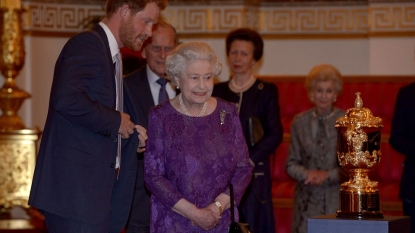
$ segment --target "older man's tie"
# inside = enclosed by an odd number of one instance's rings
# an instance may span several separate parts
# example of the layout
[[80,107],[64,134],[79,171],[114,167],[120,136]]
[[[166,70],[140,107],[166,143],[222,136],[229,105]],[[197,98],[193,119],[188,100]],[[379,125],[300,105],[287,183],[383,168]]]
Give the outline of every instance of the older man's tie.
[[166,85],[167,81],[165,78],[159,78],[156,82],[161,86],[160,89],[159,94],[158,103],[160,103],[165,100],[169,99],[166,89]]

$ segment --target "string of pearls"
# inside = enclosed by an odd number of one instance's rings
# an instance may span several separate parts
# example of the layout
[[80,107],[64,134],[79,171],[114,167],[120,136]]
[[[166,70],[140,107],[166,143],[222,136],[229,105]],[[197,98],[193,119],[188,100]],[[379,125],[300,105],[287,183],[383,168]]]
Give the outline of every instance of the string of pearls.
[[[191,116],[187,110],[183,102],[182,98],[182,94],[180,94],[179,97],[179,103],[182,110],[187,116]],[[204,116],[207,106],[207,102],[204,102],[201,112],[195,117],[200,117]]]

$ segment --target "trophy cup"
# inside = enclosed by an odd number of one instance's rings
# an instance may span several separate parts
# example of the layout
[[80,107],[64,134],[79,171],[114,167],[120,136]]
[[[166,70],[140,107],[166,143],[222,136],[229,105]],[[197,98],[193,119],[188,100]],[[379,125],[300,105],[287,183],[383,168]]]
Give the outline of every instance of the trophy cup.
[[378,117],[374,117],[368,108],[363,108],[363,102],[358,91],[356,94],[355,107],[347,110],[346,115],[337,119],[335,127],[336,127],[338,137],[337,150],[338,160],[340,164],[349,174],[349,181],[342,183],[340,189],[340,208],[337,212],[337,217],[356,218],[360,219],[365,218],[383,218],[383,214],[380,210],[380,204],[379,191],[377,188],[378,182],[369,180],[368,173],[379,163],[381,155],[380,144],[382,124],[382,119]]

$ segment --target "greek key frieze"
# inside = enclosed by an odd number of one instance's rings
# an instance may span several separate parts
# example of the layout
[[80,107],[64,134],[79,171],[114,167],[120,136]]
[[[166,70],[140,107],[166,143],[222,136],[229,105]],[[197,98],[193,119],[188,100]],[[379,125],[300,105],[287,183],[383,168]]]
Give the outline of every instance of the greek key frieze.
[[32,4],[27,6],[26,11],[27,17],[27,21],[25,25],[26,30],[54,31],[79,32],[85,28],[84,23],[85,19],[93,17],[101,17],[105,14],[102,6],[80,5],[79,6],[66,4],[67,5],[57,4],[53,4],[39,3],[37,4]]
[[[336,35],[371,35],[378,32],[385,33],[415,32],[415,3],[410,2],[402,3],[375,3],[364,5],[335,5],[331,6],[325,5],[309,7],[305,6],[263,6],[259,5],[251,6],[242,4],[230,5],[170,5],[161,14],[164,19],[175,26],[181,37],[188,35],[206,35],[213,34],[224,35],[232,29],[239,27],[249,27],[259,30],[261,34],[273,36],[284,35],[325,35],[329,34]],[[62,4],[43,2],[25,2],[24,7],[26,11],[24,29],[29,32],[53,32],[76,33],[88,27],[88,22],[98,19],[104,15],[104,6],[100,4]]]
[[411,4],[407,4],[403,5],[386,5],[372,7],[370,8],[371,14],[371,31],[382,31],[411,30],[415,30],[415,5]]
[[362,8],[342,9],[320,9],[304,8],[295,10],[289,9],[272,9],[263,11],[261,16],[264,18],[261,21],[265,23],[261,30],[267,33],[277,32],[284,33],[329,33],[334,32],[338,33],[365,32],[368,27],[367,20],[368,18],[366,10]]

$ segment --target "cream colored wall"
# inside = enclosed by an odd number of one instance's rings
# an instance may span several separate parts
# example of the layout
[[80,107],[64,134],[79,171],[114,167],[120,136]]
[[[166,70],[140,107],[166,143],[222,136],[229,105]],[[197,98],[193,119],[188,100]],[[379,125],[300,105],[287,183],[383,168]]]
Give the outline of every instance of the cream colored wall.
[[369,74],[378,75],[393,75],[397,74],[406,75],[415,75],[415,58],[414,54],[415,50],[415,37],[403,37],[401,38],[371,38],[368,47],[370,52],[368,57],[369,62],[368,66]]
[[[283,75],[305,75],[314,65],[322,63],[330,63],[336,66],[342,72],[349,75],[358,74],[369,74],[369,50],[368,41],[364,39],[320,40],[314,39],[304,39],[306,40],[295,39],[289,40],[276,39],[272,40],[265,40],[263,59],[256,66],[258,74],[267,75],[272,75],[276,74]],[[225,65],[225,68],[222,74],[218,79],[223,81],[228,79],[230,72],[227,67],[227,63],[225,51],[225,44],[224,39],[211,39],[209,40],[199,39],[199,41],[204,41],[210,44],[215,50]],[[191,39],[183,39],[182,42],[193,40]]]
[[[230,74],[226,64],[225,45],[224,36],[230,29],[243,26],[256,28],[266,38],[264,56],[257,66],[257,73],[267,75],[305,75],[314,65],[322,63],[332,63],[345,75],[415,75],[414,53],[415,37],[406,37],[401,35],[414,35],[415,24],[410,16],[415,6],[413,2],[397,2],[372,1],[368,4],[346,5],[330,4],[330,2],[313,6],[305,4],[293,7],[286,5],[271,4],[266,6],[254,7],[242,3],[226,5],[211,4],[203,5],[204,0],[200,5],[170,5],[163,13],[163,18],[174,25],[183,36],[182,41],[196,40],[209,42],[222,60],[225,68],[218,80],[222,81],[227,80]],[[91,17],[103,14],[103,6],[99,4],[83,4],[57,3],[60,1],[35,1],[25,0],[24,4],[26,11],[24,30],[29,33],[25,36],[26,56],[25,66],[17,77],[18,86],[30,93],[32,97],[24,102],[18,113],[29,128],[37,126],[43,129],[46,117],[55,61],[68,38],[63,36],[81,31],[80,22],[86,17]],[[0,77],[0,85],[5,81]]]
[[54,66],[57,58],[68,38],[31,37],[25,37],[26,55],[26,59],[24,68],[17,78],[16,80],[20,88],[30,93],[32,97],[24,102],[22,106],[19,110],[19,115],[28,128],[38,127],[43,130],[46,118],[49,100],[49,96],[52,83]]
[[[415,45],[415,37],[394,37],[392,38],[347,39],[317,39],[265,40],[265,53],[257,73],[261,74],[294,75],[305,75],[314,65],[322,63],[330,63],[334,65],[345,75],[415,75],[414,51]],[[17,78],[18,86],[33,95],[30,99],[25,101],[19,112],[28,129],[37,126],[43,129],[46,118],[54,66],[57,58],[68,38],[56,38],[27,36],[25,40],[26,46],[26,59],[24,68]],[[219,78],[223,81],[229,77],[229,71],[226,64],[225,46],[224,39],[194,39],[200,41],[204,41],[210,44],[224,63],[224,71]],[[182,38],[182,42],[192,40]]]
[[[318,64],[325,63],[330,63],[337,67],[342,74],[349,75],[415,75],[415,64],[414,60],[415,42],[415,37],[396,37],[392,38],[377,38],[345,39],[281,39],[265,40],[264,56],[257,68],[257,73],[264,75],[306,75],[312,67]],[[230,75],[229,70],[226,65],[225,43],[223,39],[194,39],[200,41],[204,41],[210,44],[214,49],[225,65],[225,69],[219,78],[222,81],[227,80]],[[193,39],[181,39],[182,43]]]

